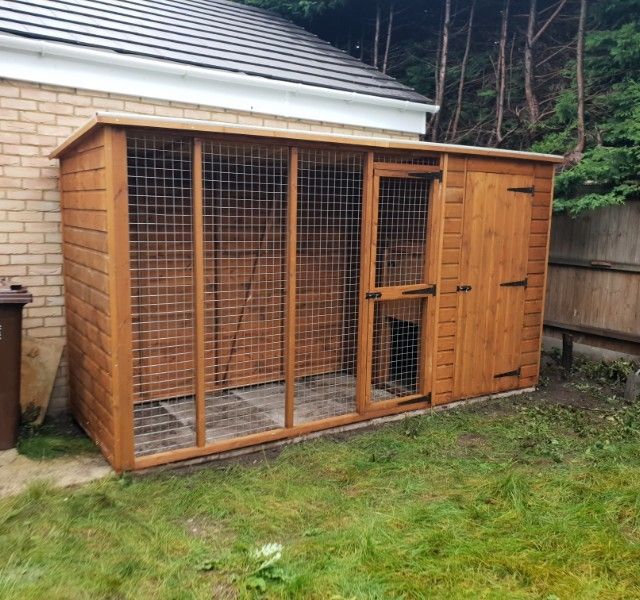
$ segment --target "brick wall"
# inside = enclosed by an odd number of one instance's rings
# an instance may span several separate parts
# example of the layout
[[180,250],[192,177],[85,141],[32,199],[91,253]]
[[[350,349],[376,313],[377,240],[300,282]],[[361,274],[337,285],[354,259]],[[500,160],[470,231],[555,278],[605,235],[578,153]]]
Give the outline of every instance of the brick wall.
[[[293,120],[178,103],[161,101],[0,79],[0,277],[27,285],[35,298],[24,312],[24,330],[26,335],[39,338],[64,338],[64,311],[58,178],[58,161],[48,159],[50,152],[97,111],[111,110],[170,117],[188,118],[349,134],[366,133],[381,136],[415,138],[410,135],[380,130],[353,128],[311,121]],[[65,409],[68,394],[66,360],[63,355],[50,405],[50,412],[59,412]]]

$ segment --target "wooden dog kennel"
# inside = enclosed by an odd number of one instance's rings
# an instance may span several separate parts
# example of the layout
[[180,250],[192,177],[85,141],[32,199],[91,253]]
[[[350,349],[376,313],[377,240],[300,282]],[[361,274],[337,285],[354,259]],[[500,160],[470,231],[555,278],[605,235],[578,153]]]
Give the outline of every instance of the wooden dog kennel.
[[117,470],[139,469],[468,398],[530,387],[537,383],[555,156],[447,145],[213,124],[207,122],[100,113],[53,153],[60,158],[67,330],[72,411]]

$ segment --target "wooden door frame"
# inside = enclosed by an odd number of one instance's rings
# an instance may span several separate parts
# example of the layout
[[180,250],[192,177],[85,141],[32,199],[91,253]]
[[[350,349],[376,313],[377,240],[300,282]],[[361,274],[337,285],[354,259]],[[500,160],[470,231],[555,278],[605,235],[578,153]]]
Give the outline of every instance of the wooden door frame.
[[[439,251],[439,221],[441,217],[441,181],[435,177],[428,188],[427,215],[424,252],[423,283],[403,286],[376,287],[377,238],[378,231],[380,179],[386,177],[413,179],[410,173],[441,173],[441,166],[380,163],[373,162],[373,155],[369,152],[365,173],[365,189],[363,195],[363,213],[361,239],[361,277],[359,299],[359,335],[358,342],[357,399],[358,413],[365,414],[397,408],[410,404],[428,403],[432,392],[433,382],[433,366],[436,348],[438,275]],[[422,312],[420,335],[420,358],[418,376],[419,393],[377,402],[371,400],[374,313],[376,302],[405,298],[398,288],[419,289],[432,284],[436,285],[436,293],[433,298],[424,298],[426,305]],[[370,292],[381,293],[380,299],[372,299],[365,297]]]

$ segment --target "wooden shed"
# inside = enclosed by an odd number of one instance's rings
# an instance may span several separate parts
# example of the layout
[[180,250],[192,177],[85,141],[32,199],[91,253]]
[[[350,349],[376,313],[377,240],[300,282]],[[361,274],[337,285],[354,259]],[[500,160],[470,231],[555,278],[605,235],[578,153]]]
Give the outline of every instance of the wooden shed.
[[201,121],[100,113],[54,152],[61,164],[65,288],[72,411],[117,470],[140,469],[469,398],[532,387],[538,376],[553,180],[555,156],[460,146],[216,124]]

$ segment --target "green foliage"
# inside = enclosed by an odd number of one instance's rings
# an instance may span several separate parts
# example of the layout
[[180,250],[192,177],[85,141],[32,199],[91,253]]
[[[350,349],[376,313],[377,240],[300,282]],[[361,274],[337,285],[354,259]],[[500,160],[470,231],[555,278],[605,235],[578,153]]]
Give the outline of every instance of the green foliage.
[[[579,2],[568,2],[559,17],[537,42],[534,51],[536,92],[541,112],[540,120],[533,124],[528,120],[524,90],[523,61],[525,16],[529,5],[528,0],[512,0],[508,33],[508,72],[502,146],[568,155],[567,165],[557,176],[555,208],[576,215],[584,211],[621,203],[640,196],[640,30],[640,0],[589,1],[585,46],[586,112],[586,146],[582,157],[574,152],[577,141],[576,37]],[[395,4],[395,25],[389,73],[431,98],[435,93],[435,79],[443,4],[440,0],[405,0],[401,2],[358,0],[243,0],[249,4],[269,9],[301,23],[322,37],[368,62],[372,62],[376,6],[382,7],[381,52],[383,48],[388,6]],[[442,141],[479,145],[495,143],[496,87],[496,64],[502,0],[484,0],[478,3],[459,125],[454,137],[451,126],[466,38],[465,26],[468,18],[468,2],[454,9],[450,40],[446,87],[439,136]],[[558,4],[553,0],[538,0],[539,26]]]
[[[585,74],[590,94],[587,118],[589,126],[588,146],[580,162],[558,174],[556,181],[556,198],[555,209],[566,211],[572,215],[610,205],[621,204],[628,200],[640,197],[640,26],[635,20],[611,29],[591,31],[586,39]],[[576,90],[570,89],[561,94],[556,102],[554,114],[545,125],[548,134],[533,146],[534,150],[564,153],[571,151],[573,134],[576,124]],[[629,13],[626,18],[637,19],[638,13]]]
[[639,368],[638,363],[625,359],[620,358],[612,361],[597,361],[583,360],[578,363],[577,371],[580,375],[588,380],[596,382],[600,384],[607,384],[622,388],[626,382],[627,377]]

